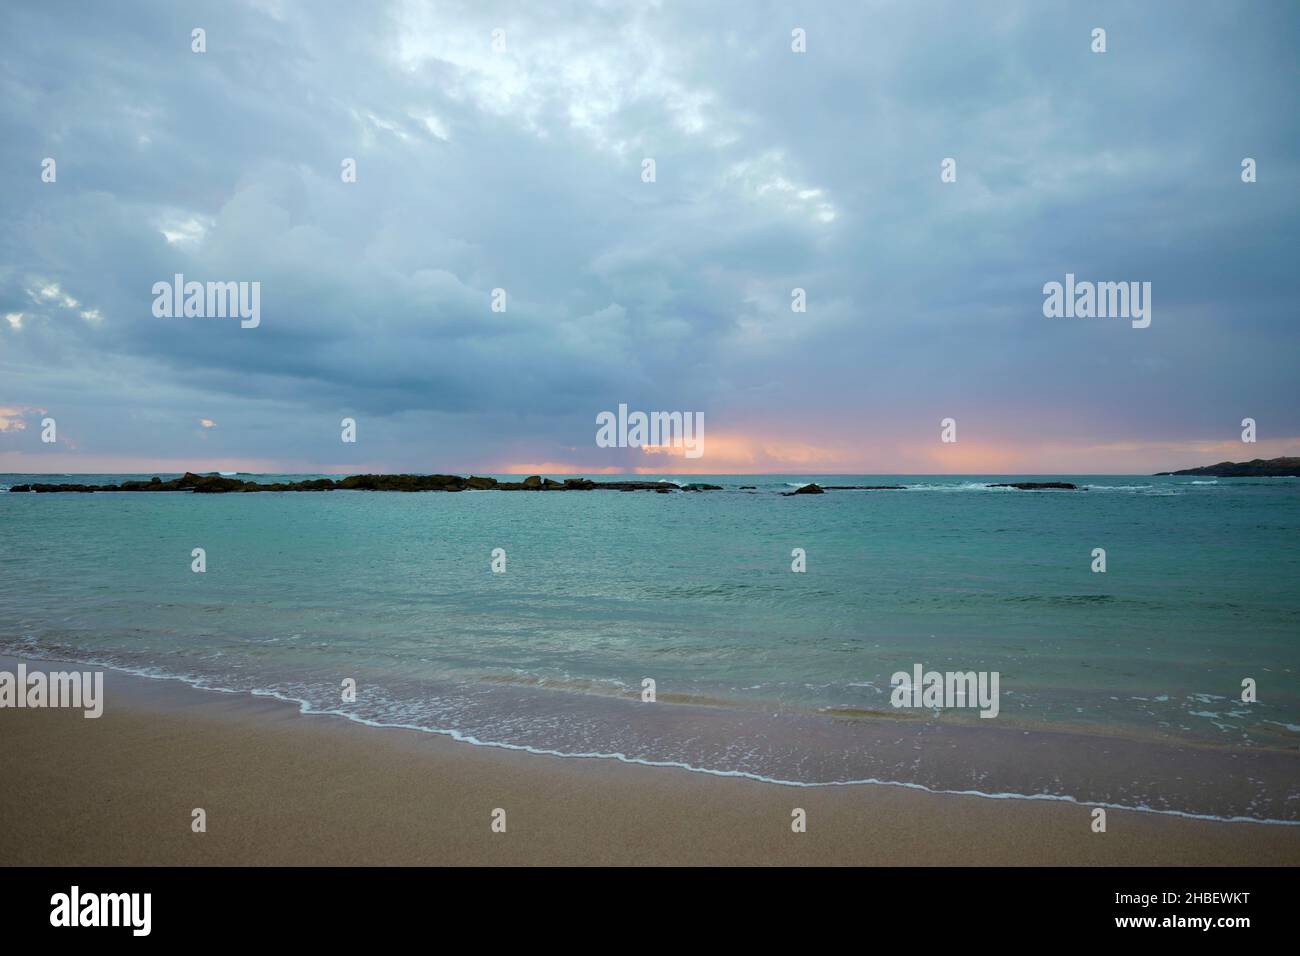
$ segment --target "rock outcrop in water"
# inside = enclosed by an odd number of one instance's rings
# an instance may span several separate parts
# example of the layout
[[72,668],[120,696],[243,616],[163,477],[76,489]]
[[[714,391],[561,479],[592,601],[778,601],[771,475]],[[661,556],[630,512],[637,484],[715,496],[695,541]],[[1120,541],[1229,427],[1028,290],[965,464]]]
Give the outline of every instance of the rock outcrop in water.
[[1280,457],[1271,460],[1259,459],[1237,463],[1225,461],[1214,465],[1176,471],[1157,473],[1157,476],[1251,477],[1300,477],[1300,457]]
[[[291,482],[261,483],[215,474],[199,475],[188,471],[181,478],[164,481],[157,477],[146,480],[129,480],[116,485],[60,484],[32,483],[12,486],[11,492],[187,492],[209,494],[271,492],[302,492],[344,490],[414,492],[509,491],[587,491],[592,490],[674,492],[704,492],[724,490],[722,486],[699,482],[680,484],[657,480],[597,481],[585,478],[571,478],[560,481],[535,475],[516,481],[500,481],[491,477],[436,474],[426,475],[404,474],[366,474],[349,476],[338,480],[323,478]],[[905,490],[906,486],[890,485],[821,486],[810,483],[788,492],[781,492],[782,496],[821,495],[828,491],[857,490]],[[1066,482],[1015,482],[992,484],[987,487],[1008,487],[1023,490],[1080,490],[1076,485]],[[754,486],[741,486],[741,490],[754,490]],[[1297,463],[1300,459],[1280,459]]]
[[1067,482],[1014,482],[1012,483],[1000,483],[988,484],[990,488],[1007,487],[1023,490],[1079,490],[1077,485]]
[[791,492],[783,492],[781,496],[808,495],[818,495],[826,493],[824,489],[814,483],[810,483],[802,486]]
[[10,492],[177,492],[208,493],[355,490],[413,492],[441,491],[449,492],[497,490],[504,491],[576,491],[599,490],[632,491],[703,491],[722,490],[721,486],[698,483],[683,486],[663,481],[618,481],[602,482],[580,478],[567,479],[563,482],[535,475],[518,482],[502,481],[489,477],[448,475],[375,475],[369,474],[349,476],[336,481],[328,478],[312,479],[294,482],[261,483],[213,474],[201,475],[187,472],[181,478],[165,481],[155,477],[147,481],[125,481],[118,485],[56,484],[37,483],[14,485]]

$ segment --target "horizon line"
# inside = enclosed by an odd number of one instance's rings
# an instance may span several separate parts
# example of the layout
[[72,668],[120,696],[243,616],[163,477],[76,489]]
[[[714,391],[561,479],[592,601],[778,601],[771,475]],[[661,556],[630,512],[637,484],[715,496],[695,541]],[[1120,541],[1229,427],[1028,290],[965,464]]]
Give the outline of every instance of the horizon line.
[[[799,471],[699,472],[576,471],[547,471],[535,470],[514,472],[485,470],[455,471],[310,471],[252,471],[208,469],[200,471],[82,471],[78,472],[42,471],[0,472],[12,475],[55,475],[59,476],[104,475],[154,476],[167,474],[270,475],[301,475],[310,474],[347,476],[368,474],[427,475],[449,474],[469,476],[509,475],[522,477],[552,475],[583,476],[597,475],[607,478],[613,476],[647,479],[671,477],[740,477],[773,476],[804,477],[845,476],[962,477],[978,477],[1020,475],[1026,476],[1093,477],[1145,477],[1174,476],[1174,472],[1134,472],[990,471],[974,472],[864,471]],[[1212,467],[1215,463],[1201,467]]]

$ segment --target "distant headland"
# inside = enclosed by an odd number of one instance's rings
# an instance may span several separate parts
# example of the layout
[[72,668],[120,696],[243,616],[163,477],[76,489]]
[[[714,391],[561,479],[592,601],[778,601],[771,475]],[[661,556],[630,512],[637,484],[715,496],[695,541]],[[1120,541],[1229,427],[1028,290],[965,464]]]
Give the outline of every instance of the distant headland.
[[1212,465],[1175,471],[1156,473],[1156,476],[1253,477],[1300,477],[1300,457],[1280,457],[1271,460],[1258,459],[1237,463],[1226,461]]

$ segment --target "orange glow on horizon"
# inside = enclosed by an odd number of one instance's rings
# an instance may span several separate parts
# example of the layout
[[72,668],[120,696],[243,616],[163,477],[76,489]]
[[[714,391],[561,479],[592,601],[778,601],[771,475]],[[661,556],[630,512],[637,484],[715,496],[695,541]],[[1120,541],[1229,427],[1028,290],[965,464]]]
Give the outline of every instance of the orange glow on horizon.
[[508,463],[492,470],[496,474],[645,474],[650,475],[811,474],[1141,474],[1203,466],[1227,460],[1238,461],[1296,455],[1300,438],[1275,439],[1248,445],[1232,441],[1119,442],[1090,444],[985,442],[961,440],[946,445],[939,441],[937,429],[934,441],[922,444],[882,443],[870,449],[811,444],[803,441],[750,437],[740,433],[706,434],[701,458],[688,459],[682,447],[658,446],[640,448],[646,462],[625,466],[584,467],[580,461],[550,461],[538,464]]
[[681,447],[645,447],[625,465],[596,464],[607,451],[593,447],[580,453],[570,448],[571,458],[488,462],[478,465],[457,462],[445,449],[438,450],[439,465],[381,460],[340,462],[221,457],[153,458],[78,453],[64,445],[43,451],[0,451],[0,472],[40,474],[178,474],[184,471],[311,474],[416,473],[586,475],[864,474],[1143,474],[1208,465],[1227,460],[1236,461],[1298,455],[1300,438],[1271,439],[1247,445],[1238,441],[1196,440],[1161,442],[1062,443],[980,442],[962,440],[942,445],[936,428],[934,441],[911,444],[884,440],[868,448],[830,442],[817,444],[798,438],[755,437],[739,432],[706,433],[701,458],[688,459]]

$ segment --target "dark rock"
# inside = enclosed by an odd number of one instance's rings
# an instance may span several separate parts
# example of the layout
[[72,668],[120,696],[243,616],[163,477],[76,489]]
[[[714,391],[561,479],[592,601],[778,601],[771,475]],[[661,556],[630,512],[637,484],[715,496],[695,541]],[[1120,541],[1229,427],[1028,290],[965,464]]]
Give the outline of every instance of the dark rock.
[[223,493],[244,490],[245,482],[236,479],[217,476],[212,476],[194,485],[193,489],[194,493]]
[[999,483],[989,484],[988,487],[1010,487],[1022,490],[1079,490],[1077,485],[1066,482],[1017,482],[1015,483]]
[[433,491],[447,491],[456,492],[464,490],[467,486],[466,479],[455,475],[361,475],[346,477],[332,486],[347,490],[370,490],[412,492]]
[[[139,492],[176,491],[197,493],[258,492],[297,492],[343,490],[416,492],[431,491],[460,492],[468,489],[513,491],[522,490],[580,491],[596,490],[641,491],[680,490],[675,483],[643,480],[600,482],[584,478],[575,478],[559,481],[534,475],[518,483],[477,476],[467,478],[456,475],[381,475],[367,474],[347,476],[337,481],[326,478],[262,484],[214,474],[201,475],[187,471],[182,477],[165,482],[156,476],[148,481],[130,480],[116,485],[54,484],[36,483],[13,486],[10,491],[41,492]],[[691,490],[718,490],[720,486],[697,484]]]
[[[326,478],[306,480],[301,482],[281,484],[276,490],[299,491],[322,491],[335,490],[335,481]],[[245,485],[244,491],[252,491],[263,490],[263,486],[248,481]]]
[[242,490],[246,483],[237,479],[214,475],[201,476],[187,471],[176,483],[178,488],[183,489],[187,488],[196,493],[221,493]]
[[156,476],[147,481],[127,481],[118,486],[105,486],[102,490],[133,491],[143,491],[147,492],[180,490],[180,478],[164,483]]
[[717,490],[723,490],[721,486],[704,483],[689,483],[680,487],[684,491],[690,491],[695,492]]
[[654,481],[616,481],[614,482],[593,482],[593,488],[604,490],[635,491],[656,491],[663,487],[671,490],[680,490],[680,486],[670,482]]
[[59,492],[92,493],[98,490],[102,490],[100,486],[96,486],[76,483],[62,484],[32,483],[31,490],[38,493],[55,493]]
[[813,482],[809,484],[798,488],[795,491],[782,493],[783,496],[788,496],[812,494],[824,494],[825,490]]

